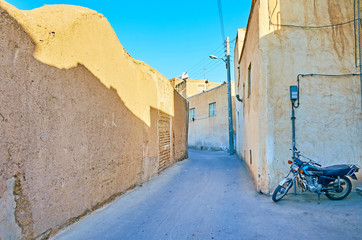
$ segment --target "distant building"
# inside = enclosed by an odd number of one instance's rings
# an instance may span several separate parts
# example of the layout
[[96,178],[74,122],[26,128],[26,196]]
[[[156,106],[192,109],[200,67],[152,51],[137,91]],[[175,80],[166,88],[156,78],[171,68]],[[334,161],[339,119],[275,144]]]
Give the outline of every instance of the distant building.
[[171,79],[170,80],[171,84],[184,98],[188,98],[188,97],[211,89],[221,85],[222,83],[209,82],[208,80],[194,79],[187,78],[183,79],[177,78],[173,78]]
[[[211,150],[222,150],[226,151],[229,150],[229,136],[228,111],[227,84],[224,83],[216,87],[201,93],[188,97],[189,105],[189,133],[188,144],[191,148]],[[234,82],[232,82],[231,89],[232,96],[235,96],[234,91]],[[234,107],[234,97],[232,97]],[[234,115],[233,119],[235,119]]]
[[[292,138],[291,107],[289,89],[290,85],[298,85],[297,79],[299,75],[300,106],[296,109],[296,147],[305,155],[325,165],[344,163],[362,164],[362,130],[360,77],[351,75],[359,72],[357,65],[361,61],[357,46],[358,32],[358,25],[354,26],[354,0],[337,1],[333,0],[301,1],[253,0],[246,32],[242,30],[238,31],[234,55],[236,92],[244,102],[236,102],[236,149],[238,154],[242,156],[250,170],[259,191],[270,194],[287,172],[289,167],[287,160],[291,158]],[[361,172],[357,177],[361,180]]]

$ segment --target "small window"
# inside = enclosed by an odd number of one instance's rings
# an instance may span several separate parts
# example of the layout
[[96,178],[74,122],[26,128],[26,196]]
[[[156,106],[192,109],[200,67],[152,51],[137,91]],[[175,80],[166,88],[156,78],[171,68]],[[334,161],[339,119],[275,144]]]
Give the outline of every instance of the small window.
[[214,102],[215,103],[210,103],[209,106],[209,115],[210,117],[215,116],[216,116],[216,103]]
[[193,120],[194,122],[195,118],[195,108],[191,108],[193,109],[190,109],[190,120]]
[[251,64],[250,62],[248,69],[248,97],[250,97],[251,93]]

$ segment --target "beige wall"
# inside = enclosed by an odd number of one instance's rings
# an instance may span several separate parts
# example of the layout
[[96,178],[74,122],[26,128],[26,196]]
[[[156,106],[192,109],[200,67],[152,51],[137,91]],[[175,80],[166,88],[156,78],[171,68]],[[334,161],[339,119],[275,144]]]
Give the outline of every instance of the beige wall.
[[[187,121],[186,100],[176,94],[167,79],[146,64],[134,60],[122,50],[117,56],[111,54],[101,60],[112,66],[116,56],[115,64],[124,73],[121,77],[115,71],[111,83],[100,63],[98,71],[92,72],[93,67],[97,67],[97,60],[64,69],[58,66],[68,61],[51,64],[49,53],[41,51],[34,36],[28,32],[32,29],[21,24],[32,14],[15,10],[1,0],[0,5],[0,50],[0,93],[1,97],[0,124],[1,133],[0,152],[3,157],[0,160],[0,214],[3,218],[0,227],[0,239],[31,239],[41,236],[46,237],[113,199],[136,185],[145,181],[176,161],[187,157]],[[73,55],[81,55],[87,51],[91,54],[113,45],[116,49],[121,46],[111,41],[109,45],[105,43],[89,50],[83,45],[83,49],[73,48]],[[64,40],[56,40],[60,43],[67,40],[66,36],[60,34]],[[101,23],[99,29],[107,32],[109,23],[104,30]],[[78,19],[77,26],[82,25],[82,21]],[[61,7],[67,14],[67,7]],[[86,17],[89,12],[81,12]],[[104,17],[99,17],[100,21],[104,22]]]
[[173,136],[173,153],[175,161],[179,161],[188,157],[188,150],[187,152],[188,144],[188,101],[184,98],[175,90],[174,98],[175,110],[175,115],[173,119],[172,125],[173,133],[172,138]]
[[243,98],[243,83],[241,80],[241,70],[239,66],[239,61],[241,57],[241,53],[244,42],[245,35],[246,29],[238,29],[235,46],[234,51],[234,66],[235,88],[235,94],[238,95],[240,100],[235,99],[235,150],[238,155],[242,158],[244,158],[244,134],[243,119],[244,115],[243,111],[244,107]]
[[208,80],[192,79],[188,78],[183,80],[176,78],[172,78],[174,79],[170,79],[171,85],[185,98],[187,98],[194,95],[211,89],[221,85],[222,83],[209,82]]
[[[235,79],[236,91],[244,101],[236,103],[237,117],[238,121],[236,125],[237,129],[237,136],[236,137],[238,146],[236,148],[237,154],[242,157],[249,168],[255,181],[256,185],[260,188],[261,173],[264,159],[265,158],[259,157],[262,151],[263,141],[262,131],[263,125],[263,118],[260,116],[263,115],[263,109],[259,107],[261,102],[264,97],[263,90],[264,84],[260,83],[265,79],[260,78],[260,60],[261,58],[259,48],[259,31],[258,27],[259,23],[259,9],[257,5],[252,8],[251,15],[249,18],[248,29],[244,40],[244,34],[240,33],[238,36],[243,42],[237,42],[238,46],[238,52],[241,47],[241,55],[236,61],[235,70],[237,79]],[[251,65],[251,92],[249,97],[248,95],[249,84],[248,81],[248,69]],[[243,43],[245,46],[239,46]]]
[[[189,104],[189,109],[195,108],[195,120],[189,119],[189,136],[188,141],[189,147],[200,149],[219,150],[229,150],[229,139],[228,116],[227,84],[225,82],[224,84],[205,92],[192,96],[188,98]],[[209,104],[216,102],[216,116],[209,117]],[[234,104],[234,85],[232,82],[232,92],[233,106]],[[233,116],[234,120],[235,116]]]
[[187,98],[186,83],[186,78],[185,80],[177,78],[174,78],[170,79],[170,81],[172,86],[182,97]]
[[[289,1],[278,1],[278,6],[275,0],[263,0],[257,1],[249,21],[244,48],[240,62],[241,74],[241,81],[247,84],[247,75],[248,63],[252,63],[252,82],[255,86],[252,90],[252,97],[248,100],[244,95],[244,144],[239,153],[253,149],[253,159],[259,166],[251,166],[248,162],[248,156],[244,157],[249,165],[259,191],[267,193],[273,191],[275,187],[288,170],[287,160],[291,157],[291,152],[287,150],[291,147],[292,132],[291,125],[291,104],[289,98],[289,86],[297,84],[297,74],[304,73],[342,74],[358,73],[354,60],[354,28],[353,23],[331,28],[310,29],[270,25],[269,17],[275,7],[275,11],[270,20],[274,23],[303,26],[312,26],[338,24],[353,19],[353,0]],[[296,111],[296,133],[297,147],[303,153],[324,165],[328,165],[340,163],[352,163],[362,165],[362,129],[360,84],[359,77],[326,77],[314,76],[301,79],[300,92],[301,105]]]
[[196,94],[198,94],[204,91],[206,91],[221,85],[223,83],[219,83],[209,82],[207,80],[191,79],[187,79],[186,81],[187,87],[186,85],[187,97],[192,96]]

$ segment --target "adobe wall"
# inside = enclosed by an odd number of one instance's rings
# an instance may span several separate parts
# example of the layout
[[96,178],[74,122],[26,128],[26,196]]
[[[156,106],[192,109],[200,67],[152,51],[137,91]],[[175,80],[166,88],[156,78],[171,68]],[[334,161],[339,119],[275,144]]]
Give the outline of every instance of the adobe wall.
[[[0,214],[1,218],[0,239],[30,239],[49,236],[113,199],[131,188],[149,179],[160,171],[160,115],[168,119],[168,130],[175,126],[172,138],[170,130],[167,166],[187,156],[186,141],[186,113],[185,102],[175,96],[168,80],[145,64],[135,62],[129,57],[119,55],[126,64],[122,70],[131,72],[128,76],[137,78],[114,78],[121,82],[127,81],[138,85],[127,89],[128,94],[123,97],[128,100],[126,105],[117,84],[104,84],[105,79],[99,79],[89,69],[82,65],[65,69],[45,64],[34,57],[37,45],[27,32],[7,11],[0,7],[0,98],[1,102],[0,115],[0,154],[5,157],[0,159]],[[147,109],[131,103],[134,98],[128,96],[134,94],[139,97],[143,91],[145,96],[157,95],[155,107],[148,107],[148,112],[143,112],[144,118],[139,118],[141,109]],[[155,84],[159,88],[143,87],[142,82],[146,85]],[[175,97],[175,114],[170,109],[174,109],[173,102]]]
[[172,124],[173,140],[173,149],[174,161],[177,161],[188,158],[188,105],[188,101],[183,97],[175,90],[174,93],[174,99],[175,113]]

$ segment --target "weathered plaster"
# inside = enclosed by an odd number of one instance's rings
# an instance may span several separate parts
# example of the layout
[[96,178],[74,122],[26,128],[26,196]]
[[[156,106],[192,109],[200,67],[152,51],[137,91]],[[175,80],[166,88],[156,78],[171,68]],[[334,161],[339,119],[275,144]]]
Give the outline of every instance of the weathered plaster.
[[14,195],[15,178],[11,178],[6,181],[6,189],[0,188],[0,199],[0,239],[21,239],[22,237],[21,229],[16,221],[15,216],[16,203],[15,198],[16,200],[16,195]]
[[234,51],[234,63],[235,90],[235,94],[239,95],[239,98],[243,101],[235,100],[235,148],[236,152],[241,158],[245,159],[244,152],[244,133],[243,122],[244,112],[243,114],[244,105],[243,100],[244,102],[243,89],[243,83],[241,80],[241,70],[239,66],[240,56],[241,58],[241,53],[245,38],[246,29],[238,29],[235,46]]
[[[317,28],[309,28],[293,27],[289,25],[302,26],[323,26],[347,22],[353,19],[353,0],[289,1],[261,0],[256,2],[249,20],[246,38],[240,63],[241,73],[241,81],[246,85],[248,64],[255,62],[254,69],[258,73],[252,72],[252,84],[256,85],[257,93],[252,90],[252,97],[249,101],[244,95],[245,116],[243,120],[244,132],[244,150],[247,154],[249,149],[255,149],[259,154],[252,159],[259,163],[258,167],[249,167],[257,183],[258,189],[266,193],[273,191],[278,182],[288,171],[287,161],[291,155],[290,149],[292,136],[291,125],[291,104],[289,98],[289,86],[297,84],[297,74],[304,73],[340,74],[358,73],[354,60],[354,30],[353,23],[341,25],[337,27]],[[318,161],[324,166],[341,163],[352,163],[361,165],[362,161],[362,124],[360,100],[360,88],[359,77],[326,77],[314,76],[301,78],[300,87],[300,106],[296,111],[296,131],[297,147],[304,154]],[[248,164],[248,155],[245,159]]]

